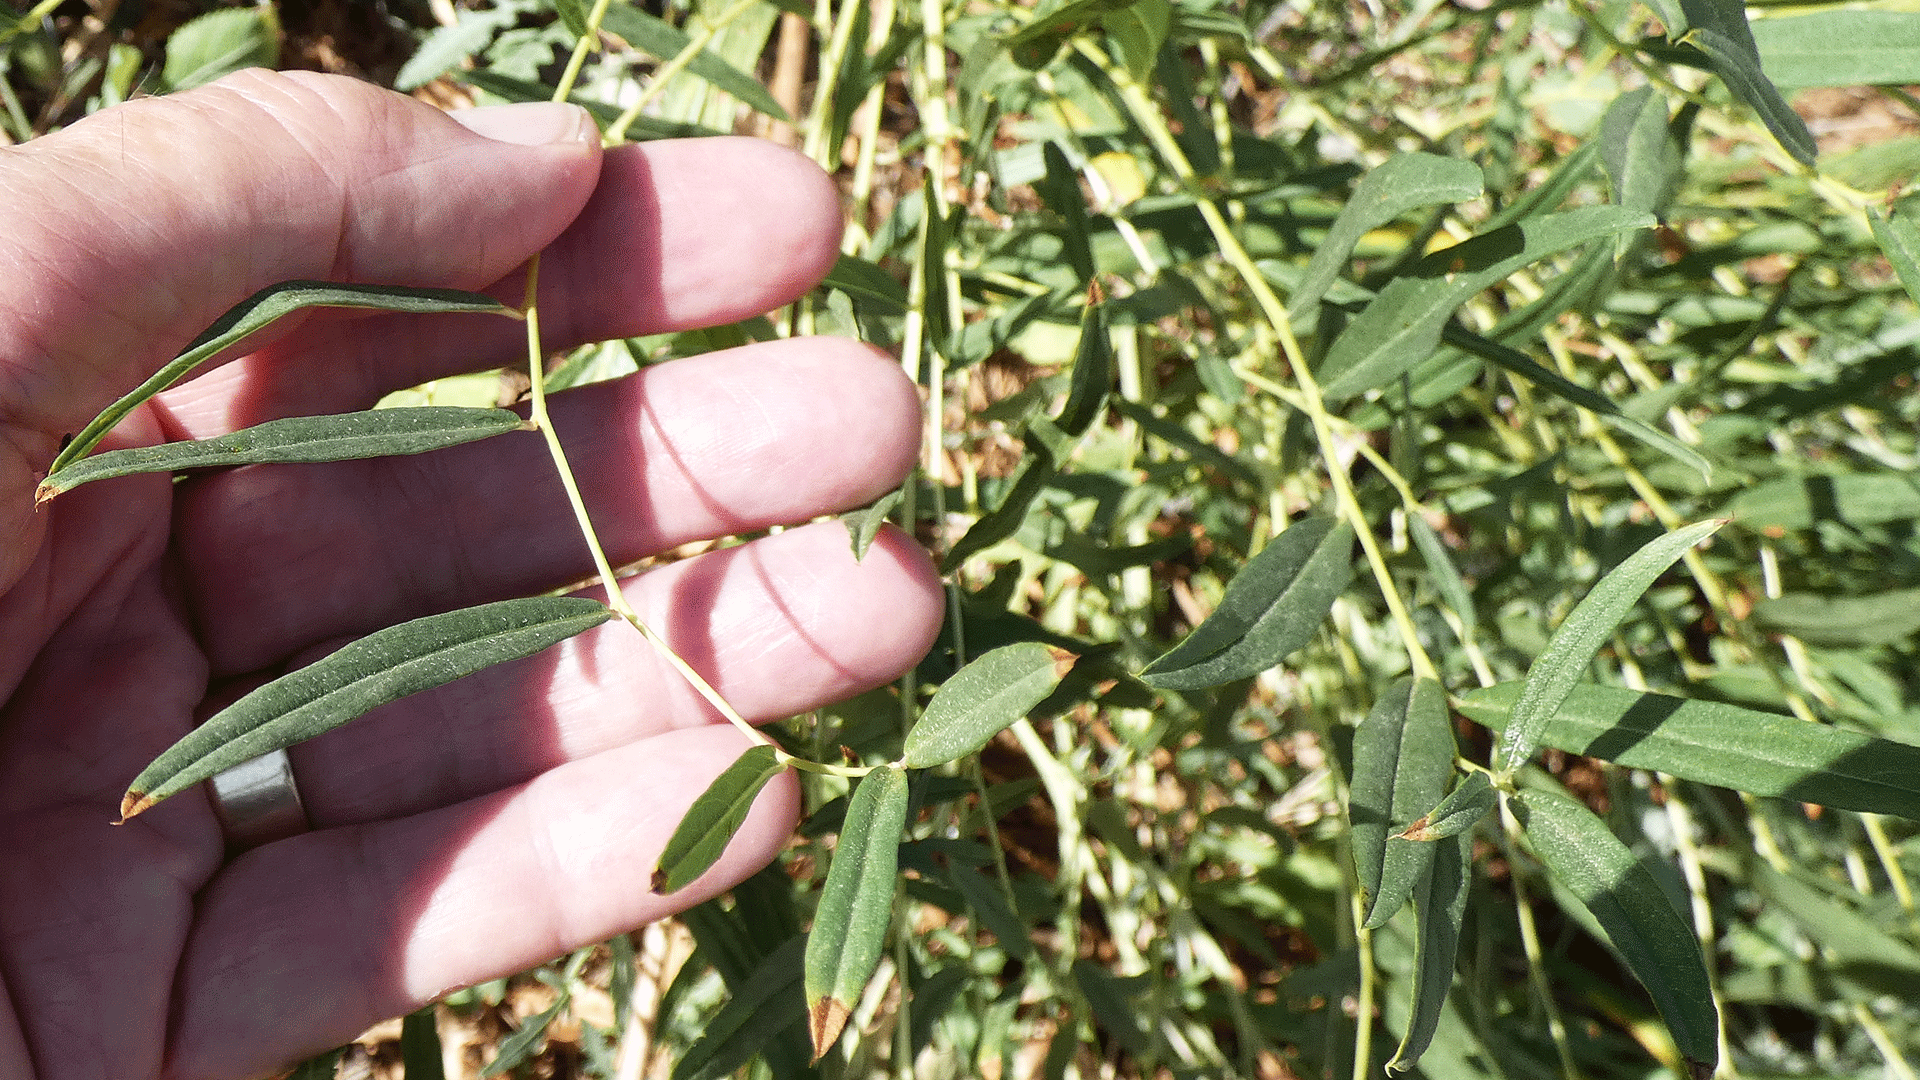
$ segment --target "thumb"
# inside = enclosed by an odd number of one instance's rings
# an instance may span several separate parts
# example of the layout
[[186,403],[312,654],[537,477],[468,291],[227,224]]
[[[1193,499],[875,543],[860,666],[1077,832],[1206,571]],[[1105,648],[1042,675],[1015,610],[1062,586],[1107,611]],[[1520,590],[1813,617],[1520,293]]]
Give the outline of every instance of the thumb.
[[17,429],[0,446],[20,450],[19,428],[56,440],[142,380],[233,304],[269,284],[295,278],[478,289],[494,281],[558,236],[584,205],[599,178],[598,133],[584,111],[573,106],[532,104],[469,111],[460,121],[407,97],[342,77],[254,70],[178,96],[140,100],[104,111],[55,134],[0,153],[0,263],[10,284],[0,299],[0,417]]

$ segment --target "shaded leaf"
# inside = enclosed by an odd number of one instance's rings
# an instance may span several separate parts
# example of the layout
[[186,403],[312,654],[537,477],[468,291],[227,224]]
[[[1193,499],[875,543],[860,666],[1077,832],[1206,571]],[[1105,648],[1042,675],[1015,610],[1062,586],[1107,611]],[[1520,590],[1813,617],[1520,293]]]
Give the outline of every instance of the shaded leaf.
[[1433,679],[1405,679],[1381,696],[1353,736],[1353,769],[1348,806],[1353,857],[1363,899],[1365,927],[1376,928],[1392,917],[1405,903],[1429,868],[1434,846],[1389,838],[1391,832],[1434,807],[1444,797],[1456,750],[1448,719],[1445,691]]
[[1920,950],[1883,928],[1857,908],[1823,892],[1799,877],[1783,873],[1760,861],[1752,867],[1751,885],[1762,898],[1789,914],[1811,938],[1841,964],[1866,965],[1896,971],[1910,980],[1920,978]]
[[674,1064],[671,1080],[720,1080],[735,1073],[780,1034],[806,1018],[806,1005],[802,990],[804,956],[808,940],[804,935],[793,937],[769,954],[741,984],[735,993],[701,1029],[700,1036]]
[[908,305],[908,295],[905,287],[877,264],[853,255],[841,254],[822,282],[822,287],[838,289],[853,297],[877,302],[893,310],[904,311]]
[[511,411],[492,409],[434,406],[372,410],[354,413],[275,420],[213,438],[110,451],[83,458],[49,475],[35,495],[41,502],[87,482],[136,474],[268,463],[314,463],[416,454],[458,445],[517,430],[533,430],[529,423]]
[[475,312],[517,315],[515,311],[490,296],[457,290],[347,284],[298,280],[278,283],[258,292],[228,311],[176,358],[96,417],[65,447],[48,468],[51,475],[89,453],[112,428],[133,409],[179,380],[193,369],[291,312],[313,307],[354,308],[416,313]]
[[940,687],[906,736],[900,764],[907,768],[930,768],[976,753],[1002,730],[1020,718],[1051,693],[1074,664],[1075,654],[1036,642],[1025,642],[994,649],[964,666]]
[[315,1056],[302,1063],[287,1074],[285,1080],[335,1080],[339,1065],[346,1049],[342,1047]]
[[1413,898],[1418,922],[1412,1006],[1406,1030],[1392,1060],[1386,1066],[1387,1075],[1411,1070],[1431,1043],[1441,1021],[1442,1010],[1453,981],[1458,944],[1470,889],[1471,836],[1461,833],[1450,843],[1436,843],[1429,871],[1420,880]]
[[1528,844],[1551,872],[1597,920],[1626,966],[1648,991],[1682,1055],[1710,1071],[1717,1062],[1717,1015],[1700,946],[1688,921],[1672,905],[1657,880],[1590,810],[1567,797],[1531,790],[1515,800],[1516,810],[1525,828]]
[[273,4],[214,10],[184,23],[167,38],[161,82],[170,93],[197,87],[248,67],[277,67],[280,53],[280,23]]
[[1624,208],[1656,214],[1662,213],[1670,200],[1682,169],[1682,150],[1669,128],[1666,99],[1649,86],[1618,96],[1603,116],[1599,139],[1601,157],[1610,180],[1614,202]]
[[[670,61],[684,53],[692,44],[692,39],[680,28],[625,3],[610,3],[602,18],[602,28],[626,41],[629,45],[661,61]],[[792,121],[790,116],[759,80],[729,63],[713,51],[703,48],[693,55],[685,69],[759,112],[781,121]]]
[[749,748],[716,778],[688,810],[660,855],[651,883],[652,891],[664,895],[677,891],[700,876],[718,860],[752,808],[755,799],[768,782],[786,768],[774,746],[762,744]]
[[1845,87],[1871,85],[1904,85],[1920,83],[1920,13],[1909,11],[1880,11],[1837,9],[1754,21],[1749,25],[1764,69],[1776,85],[1788,87]]
[[1408,529],[1415,546],[1433,579],[1433,583],[1441,598],[1460,620],[1462,632],[1471,638],[1476,632],[1477,618],[1470,591],[1441,540],[1424,518],[1418,514],[1408,514]]
[[1742,0],[1679,0],[1691,28],[1678,40],[1698,47],[1734,96],[1754,108],[1767,128],[1790,155],[1804,165],[1812,165],[1817,158],[1817,145],[1805,122],[1796,114],[1766,75]]
[[1151,1036],[1144,1026],[1140,1008],[1136,1003],[1145,978],[1122,979],[1094,962],[1077,959],[1072,965],[1071,972],[1098,1024],[1132,1055],[1139,1057],[1149,1054],[1152,1048]]
[[878,965],[892,913],[900,836],[906,824],[908,785],[905,771],[883,765],[862,778],[849,800],[846,818],[829,868],[806,947],[805,985],[808,1020],[815,1061],[836,1041],[852,1009]]
[[482,1080],[499,1075],[524,1063],[536,1053],[544,1042],[546,1033],[556,1019],[571,1005],[570,991],[562,990],[553,1004],[539,1013],[524,1020],[499,1046],[494,1057],[479,1073]]
[[1920,230],[1908,216],[1889,217],[1869,208],[1868,215],[1874,239],[1885,254],[1910,297],[1920,304]]
[[445,1080],[442,1043],[436,1024],[436,1006],[429,1005],[404,1017],[399,1041],[402,1059],[404,1080]]
[[1016,470],[999,505],[992,511],[976,521],[948,552],[941,564],[943,572],[949,572],[961,565],[967,558],[1015,534],[1025,519],[1028,509],[1055,473],[1054,455],[1036,434],[1030,433],[1025,440],[1027,453]]
[[1166,0],[1134,0],[1102,15],[1100,22],[1108,35],[1117,57],[1135,81],[1144,83],[1151,79],[1162,46],[1166,39],[1172,22],[1173,6]]
[[1423,843],[1436,841],[1465,833],[1497,805],[1498,795],[1486,773],[1474,771],[1432,810],[1411,823],[1399,834],[1397,838]]
[[866,508],[843,515],[842,519],[849,531],[852,550],[856,561],[862,560],[866,552],[895,507],[904,500],[904,489],[895,489]]
[[1366,233],[1391,222],[1413,209],[1474,199],[1484,192],[1481,169],[1469,161],[1423,153],[1402,153],[1391,158],[1363,176],[1318,247],[1289,300],[1289,315],[1296,321],[1310,320],[1317,304],[1347,264],[1358,242]]
[[1869,473],[1829,473],[1777,478],[1741,490],[1720,510],[1723,515],[1742,525],[1774,536],[1788,530],[1809,528],[1821,520],[1861,527],[1920,517],[1920,473],[1890,471]]
[[1768,630],[1792,635],[1811,644],[1841,647],[1896,643],[1920,630],[1920,589],[1898,589],[1867,597],[1829,597],[1795,592],[1760,601],[1753,609],[1753,618]]
[[1351,580],[1353,527],[1324,516],[1298,520],[1245,565],[1228,586],[1219,607],[1180,644],[1148,665],[1139,677],[1156,688],[1182,690],[1197,689],[1245,678],[1276,665],[1310,640]]
[[587,9],[582,0],[552,0],[556,13],[568,31],[577,39],[586,36],[589,30]]
[[492,603],[417,619],[367,635],[308,665],[257,688],[214,715],[168,749],[135,778],[121,805],[123,820],[226,769],[328,731],[380,705],[449,682],[495,664],[526,657],[610,619],[614,613],[595,600],[570,597],[534,597]]
[[1026,926],[1022,923],[995,879],[972,868],[956,864],[947,866],[948,878],[966,901],[969,917],[975,919],[998,939],[999,946],[1010,956],[1024,960],[1032,955],[1033,949]]
[[1510,773],[1531,757],[1539,742],[1541,732],[1573,689],[1601,647],[1654,580],[1693,546],[1725,524],[1724,520],[1708,520],[1668,533],[1648,543],[1603,577],[1558,628],[1530,669],[1520,698],[1515,705],[1500,746],[1500,768]]
[[1651,215],[1614,206],[1593,206],[1522,220],[1422,258],[1408,275],[1392,280],[1334,341],[1318,373],[1329,402],[1347,399],[1397,378],[1432,354],[1452,313],[1475,294],[1543,258],[1611,235],[1655,224]]
[[[1920,747],[1724,703],[1584,684],[1575,688],[1541,733],[1541,744],[1635,768],[1654,770],[1702,783],[1841,809],[1890,814],[1920,821]],[[1517,681],[1470,692],[1458,703],[1461,714],[1493,730],[1503,730],[1522,686]]]
[[1069,394],[1055,423],[1066,434],[1077,437],[1087,431],[1102,416],[1114,376],[1114,360],[1105,303],[1092,300],[1083,308],[1078,342],[1071,372]]

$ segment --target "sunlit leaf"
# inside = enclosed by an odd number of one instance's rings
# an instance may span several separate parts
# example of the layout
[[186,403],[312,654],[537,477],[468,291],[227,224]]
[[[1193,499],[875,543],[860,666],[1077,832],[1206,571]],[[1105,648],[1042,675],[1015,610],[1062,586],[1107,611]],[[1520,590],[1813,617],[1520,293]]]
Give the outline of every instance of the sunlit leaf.
[[1389,838],[1391,834],[1434,807],[1445,794],[1456,750],[1448,718],[1445,692],[1433,679],[1407,679],[1397,683],[1382,696],[1354,732],[1349,814],[1353,859],[1363,898],[1365,927],[1380,927],[1404,905],[1428,870],[1434,846]]
[[906,737],[901,764],[907,768],[930,768],[976,753],[996,735],[1044,699],[1074,665],[1075,655],[1037,642],[1025,642],[997,648],[971,661],[940,686]]
[[1474,772],[1465,779],[1434,808],[1408,825],[1397,837],[1410,841],[1428,843],[1459,835],[1470,829],[1497,805],[1498,794],[1485,772]]
[[1872,596],[1832,597],[1801,593],[1790,593],[1760,601],[1753,609],[1754,620],[1768,630],[1791,635],[1811,644],[1842,647],[1896,643],[1920,631],[1920,589],[1894,589]]
[[528,422],[513,412],[496,409],[433,406],[374,410],[355,413],[275,420],[213,438],[110,451],[82,458],[52,474],[40,485],[35,497],[41,502],[87,482],[136,474],[268,463],[314,463],[417,454],[466,443],[517,430],[532,430]]
[[1148,665],[1140,677],[1154,687],[1178,690],[1197,689],[1245,678],[1275,666],[1310,640],[1352,578],[1352,526],[1323,516],[1302,519],[1275,538],[1234,577],[1216,610],[1180,644]]
[[216,9],[182,24],[166,40],[161,82],[168,91],[177,92],[203,85],[231,73],[250,67],[276,67],[279,59],[281,29],[275,5],[264,5]]
[[608,620],[614,613],[595,600],[569,597],[533,597],[492,603],[417,619],[367,635],[306,666],[255,689],[204,722],[164,752],[134,779],[121,805],[122,819],[130,818],[166,798],[231,767],[326,732],[388,702],[447,683],[495,664],[526,657]]
[[1411,1070],[1431,1043],[1440,1023],[1442,1010],[1453,981],[1458,944],[1470,888],[1471,836],[1460,834],[1451,841],[1428,845],[1434,852],[1428,872],[1422,875],[1413,898],[1418,924],[1412,1005],[1405,1035],[1385,1071],[1389,1074]]
[[1682,148],[1670,133],[1666,99],[1651,87],[1643,87],[1618,97],[1603,116],[1599,140],[1601,156],[1610,180],[1615,204],[1629,209],[1657,214],[1663,212],[1673,193],[1683,166]]
[[821,283],[822,287],[838,289],[856,298],[876,302],[896,311],[906,310],[909,297],[904,286],[876,264],[856,256],[842,254]]
[[1686,919],[1672,905],[1657,880],[1589,809],[1564,796],[1531,790],[1516,800],[1516,811],[1525,828],[1526,841],[1552,874],[1580,901],[1604,929],[1614,949],[1651,996],[1682,1055],[1708,1072],[1718,1061],[1717,1014],[1698,940]]
[[576,39],[586,36],[589,30],[587,8],[583,0],[552,0],[556,12],[564,26]]
[[660,855],[652,879],[652,890],[663,895],[682,889],[714,865],[744,821],[763,787],[786,768],[774,746],[762,744],[749,748],[715,779],[691,806]]
[[1920,517],[1920,474],[1902,471],[1864,473],[1825,473],[1777,478],[1740,490],[1720,511],[1738,524],[1772,535],[1812,527],[1816,522],[1827,521],[1854,526],[1868,526]]
[[857,561],[862,559],[881,528],[887,523],[889,515],[904,499],[904,490],[896,488],[867,508],[842,515],[842,519],[849,531],[853,554]]
[[908,807],[908,783],[904,770],[882,766],[862,778],[852,794],[806,945],[805,986],[809,1029],[816,1061],[833,1045],[879,963],[891,918],[897,872],[898,846]]
[[1892,10],[1878,11],[1838,8],[1783,17],[1768,17],[1749,24],[1764,70],[1776,85],[1787,87],[1847,87],[1877,85],[1899,86],[1920,83],[1920,12]]
[[1573,689],[1601,647],[1656,578],[1693,546],[1725,524],[1724,520],[1708,520],[1660,536],[1627,558],[1601,579],[1560,626],[1530,668],[1521,697],[1515,705],[1501,743],[1498,760],[1505,771],[1516,769],[1533,755],[1542,731]]
[[548,1008],[522,1021],[506,1039],[501,1042],[493,1058],[479,1073],[482,1080],[500,1075],[515,1068],[530,1059],[542,1046],[549,1028],[571,1004],[571,993],[563,989],[558,997]]
[[1868,215],[1874,239],[1885,254],[1907,292],[1916,302],[1920,304],[1920,229],[1908,215],[1889,217],[1871,208]]
[[1679,0],[1691,28],[1679,39],[1700,49],[1732,94],[1755,109],[1762,121],[1787,152],[1802,164],[1812,165],[1817,158],[1817,145],[1804,120],[1796,114],[1765,73],[1743,0]]
[[1085,433],[1103,414],[1114,375],[1114,360],[1105,303],[1094,301],[1088,303],[1083,310],[1080,326],[1080,333],[1070,377],[1068,397],[1055,423],[1066,434],[1076,436]]
[[942,561],[943,570],[950,571],[964,563],[967,558],[1015,534],[1021,526],[1032,503],[1055,474],[1054,456],[1039,437],[1030,434],[1025,441],[1027,451],[998,505],[974,523],[953,546]]
[[[1837,808],[1890,814],[1920,821],[1920,748],[1844,729],[1723,703],[1583,684],[1566,699],[1541,734],[1541,745],[1717,786]],[[1510,681],[1465,695],[1458,706],[1463,715],[1494,730],[1503,730],[1522,684]]]
[[1424,257],[1409,273],[1390,282],[1333,343],[1318,372],[1328,401],[1343,401],[1395,379],[1432,354],[1455,310],[1477,293],[1533,263],[1556,253],[1655,223],[1651,215],[1615,206],[1594,206],[1526,219]]
[[1392,157],[1363,176],[1318,247],[1289,300],[1289,314],[1296,321],[1311,319],[1315,307],[1347,264],[1357,244],[1365,234],[1395,220],[1414,209],[1475,199],[1483,193],[1483,177],[1479,167],[1465,160],[1424,153],[1403,153]]
[[[669,61],[682,54],[692,43],[692,39],[681,29],[626,3],[611,3],[603,16],[602,28],[626,41],[629,45],[662,61]],[[693,55],[685,69],[759,112],[783,122],[792,118],[759,80],[735,67],[710,49],[702,49]]]
[[133,409],[181,379],[193,369],[291,312],[313,307],[354,308],[416,313],[475,312],[518,315],[513,309],[484,294],[445,289],[427,289],[290,280],[265,288],[229,310],[175,359],[108,408],[77,433],[49,467],[50,475],[89,453]]

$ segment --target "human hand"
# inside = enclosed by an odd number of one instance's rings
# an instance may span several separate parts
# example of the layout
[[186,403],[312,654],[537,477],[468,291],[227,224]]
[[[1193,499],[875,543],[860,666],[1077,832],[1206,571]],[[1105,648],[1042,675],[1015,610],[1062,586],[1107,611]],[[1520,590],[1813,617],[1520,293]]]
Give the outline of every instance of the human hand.
[[[261,287],[293,277],[486,290],[518,303],[518,266],[544,246],[541,305],[549,346],[727,322],[790,301],[831,265],[841,225],[834,191],[810,164],[769,144],[727,139],[600,150],[590,122],[570,107],[518,107],[465,118],[497,142],[405,97],[331,76],[247,72],[196,92],[121,105],[0,159],[0,664],[0,1077],[247,1077],[279,1069],[457,987],[509,972],[677,911],[741,880],[780,850],[797,811],[790,778],[770,785],[722,862],[689,889],[661,898],[647,880],[682,811],[746,743],[621,623],[388,707],[290,751],[313,831],[228,858],[211,806],[197,789],[116,828],[109,826],[128,780],[214,706],[357,635],[418,615],[561,586],[592,571],[539,439],[514,436],[417,457],[94,483],[35,511],[32,492],[63,437],[157,368],[223,311]],[[858,506],[900,483],[915,454],[918,399],[893,362],[853,342],[804,337],[703,356],[554,398],[554,418],[615,561]],[[749,719],[777,719],[886,683],[926,651],[941,617],[938,581],[912,541],[891,530],[856,564],[843,526],[825,522],[694,558],[624,583],[635,607]],[[120,445],[205,437],[281,416],[360,410],[402,386],[515,361],[525,347],[519,325],[492,317],[329,314],[281,323],[251,351],[142,407],[114,435]]]

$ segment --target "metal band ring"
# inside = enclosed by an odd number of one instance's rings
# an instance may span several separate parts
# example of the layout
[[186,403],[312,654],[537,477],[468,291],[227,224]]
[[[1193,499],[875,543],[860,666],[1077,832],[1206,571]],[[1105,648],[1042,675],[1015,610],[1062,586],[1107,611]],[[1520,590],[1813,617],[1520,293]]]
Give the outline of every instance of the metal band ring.
[[230,847],[241,849],[252,848],[306,832],[311,829],[294,777],[289,756],[284,749],[273,751],[219,773],[208,781],[214,808]]

